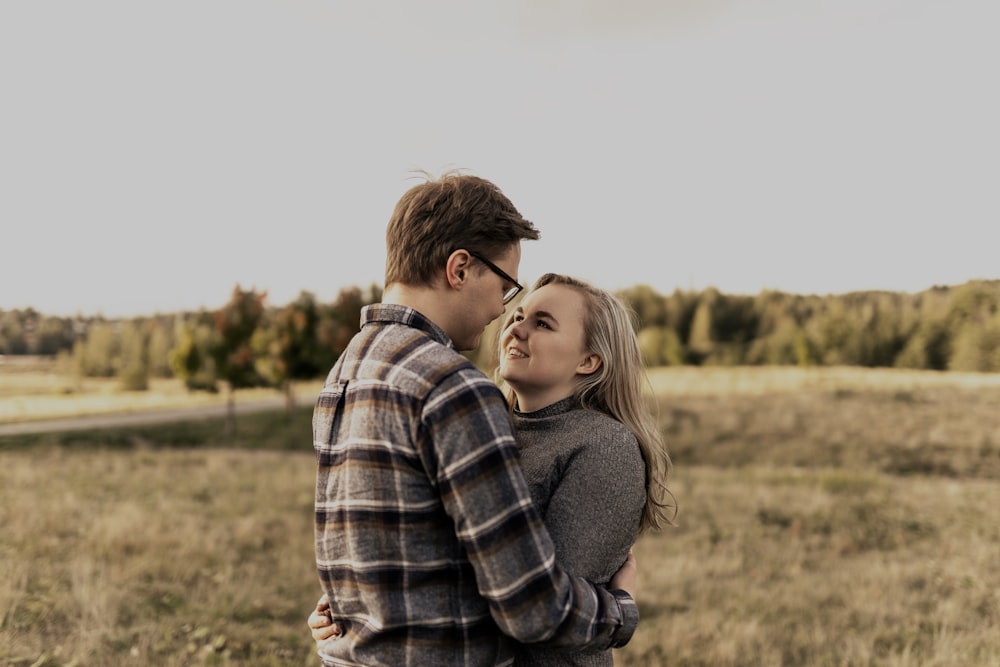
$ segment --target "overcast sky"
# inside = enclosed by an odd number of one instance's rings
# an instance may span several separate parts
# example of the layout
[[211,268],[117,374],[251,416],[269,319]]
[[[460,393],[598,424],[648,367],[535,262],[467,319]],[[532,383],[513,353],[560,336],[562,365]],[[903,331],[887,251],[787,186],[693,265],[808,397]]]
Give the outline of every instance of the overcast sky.
[[223,305],[235,285],[268,292],[270,305],[284,305],[304,290],[331,301],[342,286],[381,284],[384,265],[383,229],[396,200],[413,183],[411,170],[462,168],[494,181],[542,231],[542,240],[524,244],[520,275],[526,283],[548,270],[572,273],[612,290],[645,283],[664,293],[713,286],[730,293],[757,294],[762,288],[814,294],[876,289],[911,291],[1000,275],[1000,107],[996,0],[442,0],[327,1],[295,0],[47,1],[11,0],[0,4],[0,309],[33,307],[46,314],[128,316]]

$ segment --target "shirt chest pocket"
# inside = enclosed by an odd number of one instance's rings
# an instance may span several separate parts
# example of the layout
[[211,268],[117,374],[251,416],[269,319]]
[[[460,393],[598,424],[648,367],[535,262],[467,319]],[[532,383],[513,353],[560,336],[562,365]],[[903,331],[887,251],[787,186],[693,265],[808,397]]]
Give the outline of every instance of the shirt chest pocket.
[[[345,381],[325,386],[318,396],[312,418],[313,442],[317,455],[322,459],[333,455],[334,444],[342,427],[344,408],[348,383]],[[332,461],[325,461],[326,465]]]

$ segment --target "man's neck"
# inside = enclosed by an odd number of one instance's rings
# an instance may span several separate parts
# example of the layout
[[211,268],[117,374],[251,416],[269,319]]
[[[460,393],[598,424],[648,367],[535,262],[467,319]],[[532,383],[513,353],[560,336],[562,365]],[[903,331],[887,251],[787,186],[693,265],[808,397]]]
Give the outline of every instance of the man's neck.
[[394,284],[385,288],[382,295],[381,302],[385,304],[399,305],[415,309],[433,320],[432,312],[435,294],[433,289],[424,287],[418,287]]
[[431,287],[394,284],[384,289],[381,302],[385,304],[401,305],[416,310],[447,333],[449,332],[449,309],[447,308],[448,296],[442,290]]

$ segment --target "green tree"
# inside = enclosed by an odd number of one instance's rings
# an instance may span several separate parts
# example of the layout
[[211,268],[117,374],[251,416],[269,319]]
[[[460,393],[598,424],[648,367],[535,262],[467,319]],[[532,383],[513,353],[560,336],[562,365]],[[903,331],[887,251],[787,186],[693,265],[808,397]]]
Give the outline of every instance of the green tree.
[[315,379],[328,369],[329,356],[320,347],[319,336],[320,309],[313,294],[302,290],[296,300],[282,308],[259,329],[253,340],[253,348],[259,351],[258,371],[274,385],[283,388],[287,414],[292,415],[295,405],[292,380]]
[[27,343],[25,339],[24,328],[22,319],[18,311],[5,311],[0,314],[0,354],[11,355],[19,355],[27,353]]
[[320,307],[320,320],[317,334],[320,357],[318,363],[324,374],[332,367],[352,338],[360,329],[360,313],[363,306],[381,301],[382,291],[377,285],[371,285],[367,292],[357,287],[351,287],[340,290],[335,302]]
[[693,316],[688,343],[688,347],[693,361],[700,363],[728,365],[740,364],[745,362],[749,342],[755,336],[758,325],[758,318],[752,297],[724,295],[714,288],[709,288],[702,292]]
[[716,343],[713,337],[713,305],[719,294],[713,287],[703,292],[693,315],[688,342],[688,348],[690,355],[690,360],[697,364],[701,363],[715,351]]
[[638,333],[638,343],[646,365],[650,367],[661,366],[676,366],[685,364],[685,350],[678,334],[668,326],[648,326],[641,329]]
[[985,372],[998,369],[993,362],[997,314],[1000,309],[1000,281],[971,281],[952,290],[948,303],[946,319],[951,345],[948,368],[952,370]]
[[266,293],[258,293],[253,290],[245,291],[237,284],[229,301],[214,313],[215,331],[217,335],[213,355],[217,377],[227,384],[227,434],[233,437],[236,433],[235,392],[240,389],[267,385],[267,380],[258,373],[256,359],[251,343],[252,338],[263,316]]
[[995,372],[1000,371],[1000,315],[995,315],[985,322],[971,322],[962,327],[954,341],[952,355],[949,364],[949,370],[976,372]]
[[110,321],[96,320],[87,324],[85,338],[76,342],[73,355],[80,375],[84,377],[103,377],[110,378],[116,375],[120,352],[120,340],[117,330],[118,324]]
[[915,331],[907,338],[903,348],[894,361],[894,367],[901,368],[943,370],[948,368],[950,354],[951,342],[946,322],[942,319],[921,322]]
[[170,363],[170,352],[176,344],[174,318],[170,316],[157,316],[150,321],[150,326],[148,342],[148,354],[149,372],[151,377],[162,378],[172,377],[173,373]]
[[667,301],[658,293],[647,285],[638,285],[619,292],[615,295],[628,305],[635,312],[640,328],[647,327],[663,327],[669,324],[668,320]]
[[954,289],[951,294],[948,306],[948,315],[949,323],[953,326],[958,326],[970,322],[984,324],[992,318],[1000,309],[1000,281],[971,281]]
[[206,312],[195,316],[182,318],[177,321],[176,343],[170,354],[170,364],[176,377],[182,379],[189,390],[198,390],[214,393],[218,391],[218,374],[214,357],[214,350],[218,345],[216,333],[212,323],[211,315]]
[[67,318],[49,317],[45,316],[39,319],[34,339],[32,353],[47,356],[56,356],[60,351],[72,350],[75,341],[73,322]]
[[752,364],[771,365],[786,365],[809,366],[815,364],[815,354],[807,335],[801,327],[797,325],[793,319],[789,317],[779,321],[767,335],[756,338],[750,345],[747,355],[747,361]]
[[141,319],[121,323],[121,349],[118,376],[121,387],[127,391],[144,391],[149,389],[149,353],[147,329],[146,323]]
[[699,302],[698,294],[688,291],[675,290],[666,302],[667,318],[667,325],[675,330],[683,343],[689,341],[694,315]]

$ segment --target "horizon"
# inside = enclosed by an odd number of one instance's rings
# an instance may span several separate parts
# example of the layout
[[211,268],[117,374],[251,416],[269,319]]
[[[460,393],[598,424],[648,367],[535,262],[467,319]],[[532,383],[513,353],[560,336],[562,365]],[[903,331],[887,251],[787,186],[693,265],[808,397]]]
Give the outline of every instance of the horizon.
[[[769,288],[765,288],[753,293],[726,291],[712,285],[694,289],[677,287],[665,292],[643,282],[610,291],[619,292],[641,287],[650,287],[658,296],[668,297],[675,292],[699,294],[706,290],[715,289],[725,296],[740,297],[754,297],[766,292],[773,292],[802,297],[835,298],[850,294],[883,293],[916,295],[933,290],[943,289],[948,290],[958,288],[971,283],[1000,283],[1000,278],[974,278],[953,284],[934,284],[918,290],[865,289],[823,293],[809,292],[798,292]],[[89,319],[122,320],[148,318],[186,313],[212,312],[225,306],[232,293],[232,288],[228,294],[213,305],[203,304],[196,307],[121,314],[110,314],[102,312],[49,312],[33,306],[15,307],[5,307],[0,304],[0,313],[31,310],[41,316],[65,319]],[[301,290],[292,297],[277,303],[267,293],[265,301],[265,308],[281,308],[295,301],[302,292],[311,290]],[[339,289],[359,288],[364,294],[373,285],[346,285]],[[332,303],[336,297],[329,299],[321,299],[313,292],[314,299],[321,304]],[[241,289],[248,291],[252,290],[259,294],[267,291],[240,285]],[[382,284],[375,286],[382,289]]]

